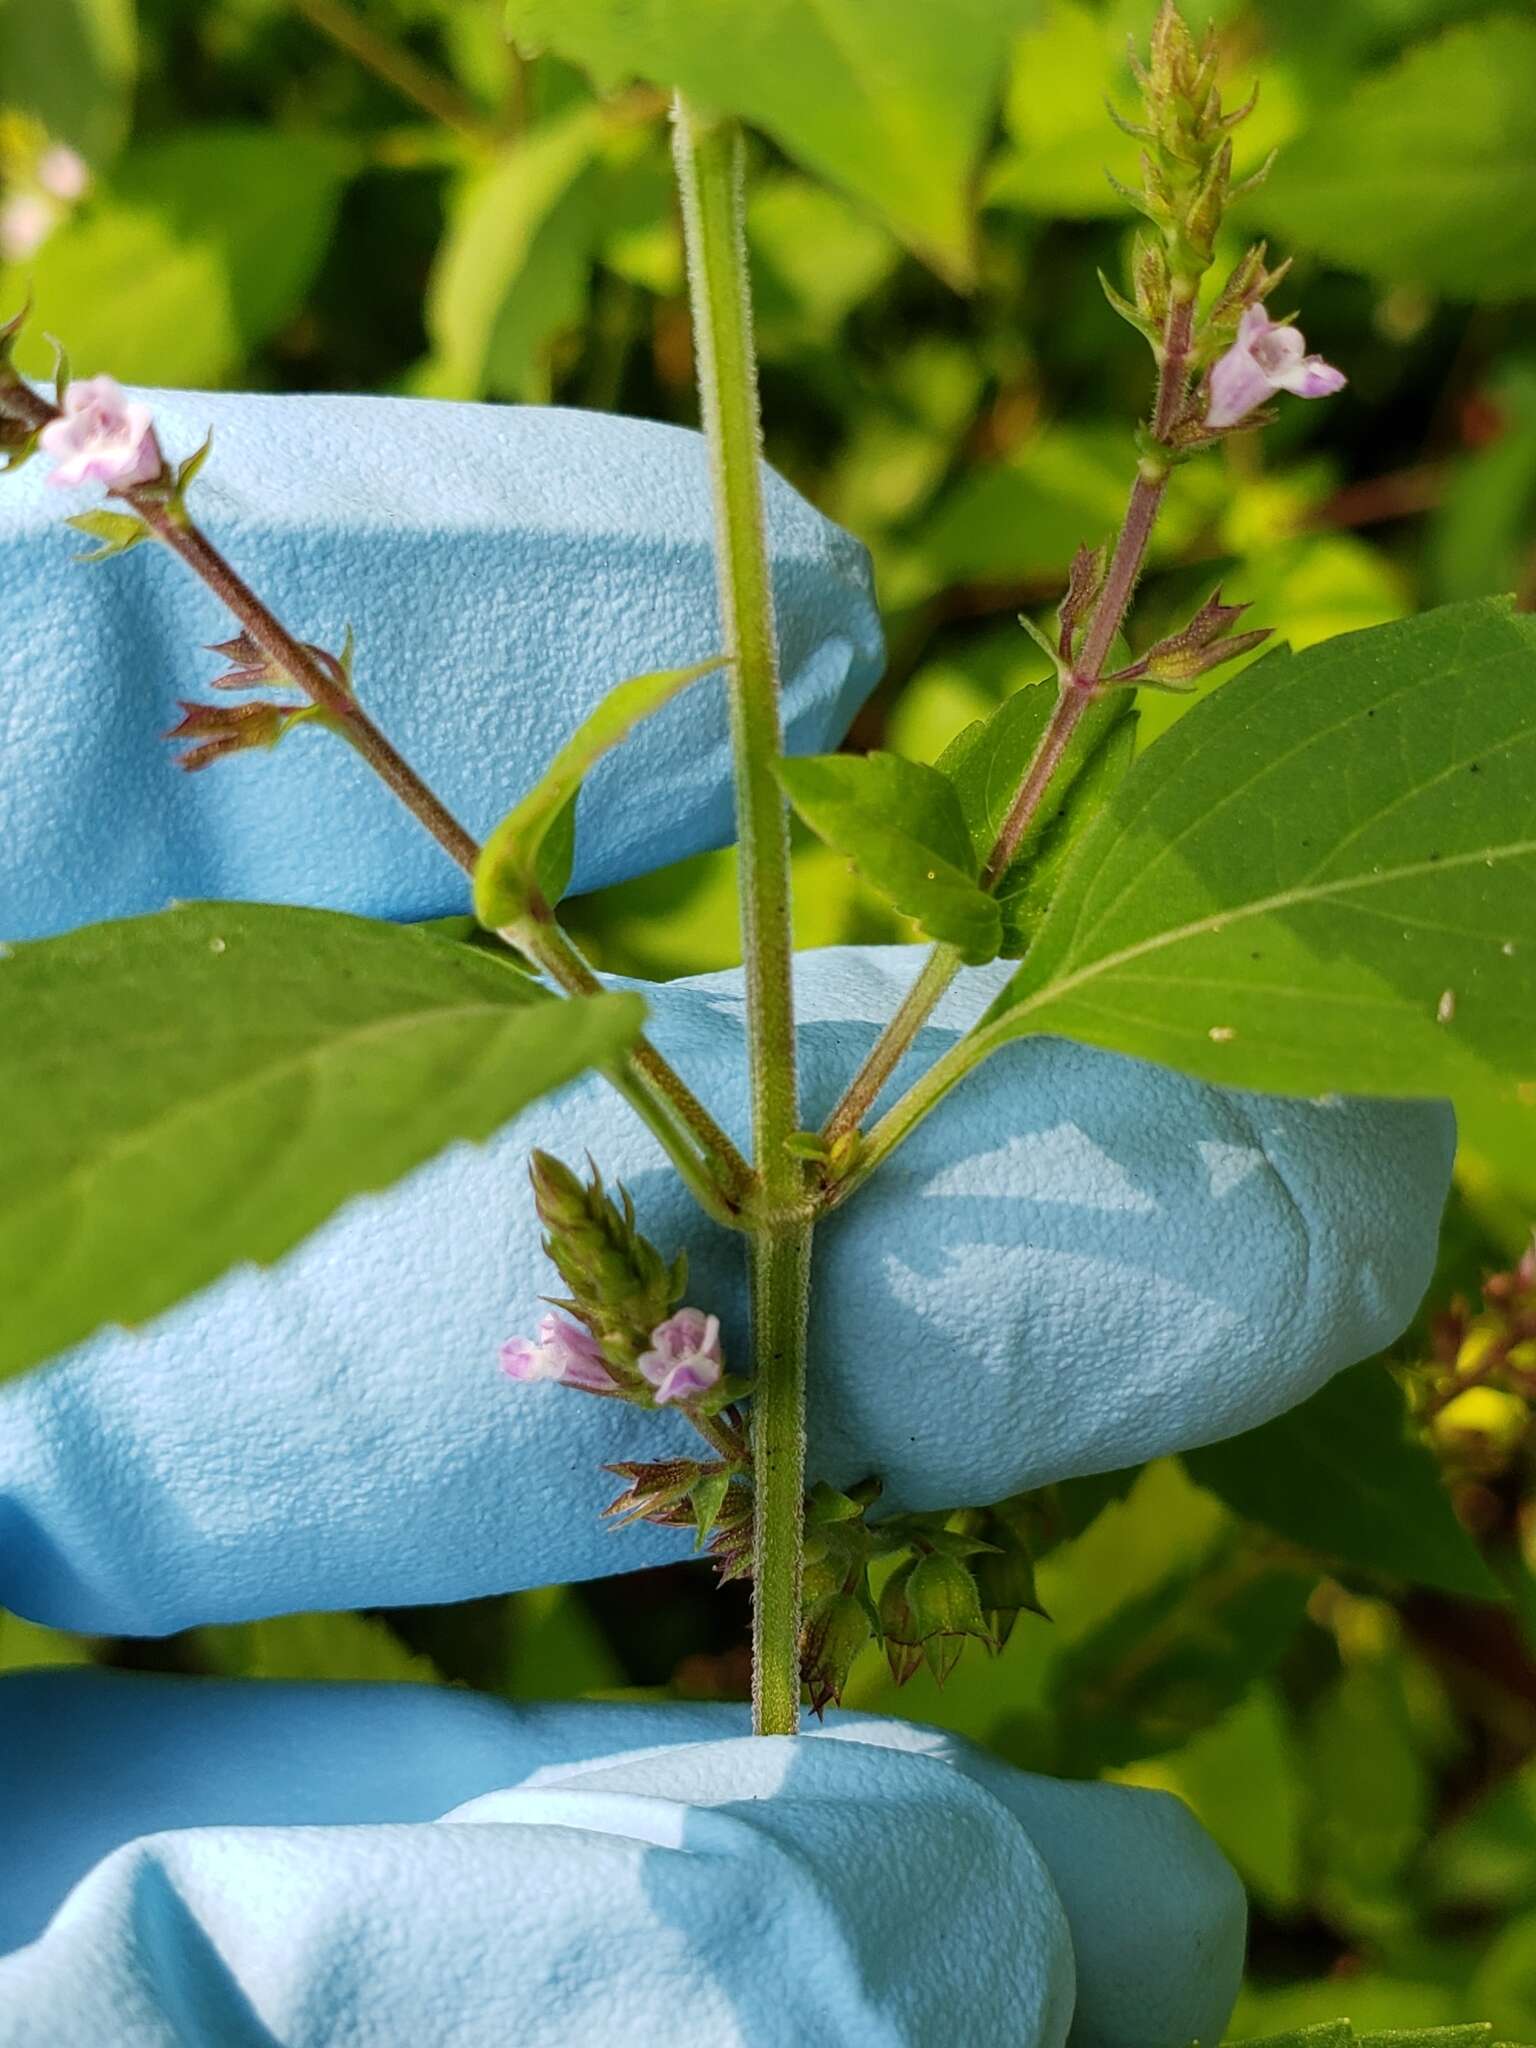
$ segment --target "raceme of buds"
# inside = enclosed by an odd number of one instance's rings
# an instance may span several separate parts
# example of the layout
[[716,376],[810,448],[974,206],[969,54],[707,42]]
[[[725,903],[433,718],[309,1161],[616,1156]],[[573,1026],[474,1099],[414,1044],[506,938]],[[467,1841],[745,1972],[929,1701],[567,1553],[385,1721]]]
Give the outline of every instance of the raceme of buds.
[[149,408],[140,401],[129,399],[115,379],[104,375],[67,384],[62,396],[59,418],[50,421],[41,431],[38,445],[55,460],[49,483],[68,489],[94,482],[117,492],[155,481],[165,468]]
[[1307,400],[1335,394],[1347,381],[1343,373],[1316,354],[1307,354],[1303,335],[1291,324],[1271,321],[1262,304],[1253,304],[1244,309],[1233,345],[1214,362],[1209,372],[1205,426],[1214,430],[1229,429],[1247,417],[1280,390]]
[[1110,182],[1159,229],[1159,241],[1139,237],[1132,266],[1136,303],[1134,309],[1111,291],[1116,308],[1145,332],[1155,333],[1174,286],[1187,299],[1212,260],[1217,234],[1231,200],[1257,180],[1233,186],[1231,134],[1251,110],[1255,100],[1224,113],[1216,81],[1217,47],[1213,30],[1197,44],[1171,0],[1166,0],[1154,26],[1148,65],[1131,60],[1143,100],[1143,120],[1117,124],[1143,143],[1141,192]]
[[685,1306],[651,1331],[650,1346],[636,1361],[640,1374],[655,1390],[654,1399],[659,1406],[688,1399],[711,1390],[721,1379],[724,1370],[718,1317]]
[[586,1183],[553,1156],[536,1150],[529,1163],[536,1208],[545,1231],[545,1249],[561,1274],[570,1298],[559,1303],[585,1324],[621,1383],[651,1399],[653,1388],[638,1377],[637,1360],[656,1349],[653,1338],[682,1298],[686,1283],[686,1260],[680,1257],[669,1266],[637,1229],[632,1201],[621,1187],[617,1203],[607,1193],[595,1165]]
[[519,1382],[553,1381],[589,1392],[612,1396],[619,1391],[594,1340],[586,1330],[552,1313],[541,1320],[536,1341],[516,1336],[501,1347],[501,1368],[508,1377]]

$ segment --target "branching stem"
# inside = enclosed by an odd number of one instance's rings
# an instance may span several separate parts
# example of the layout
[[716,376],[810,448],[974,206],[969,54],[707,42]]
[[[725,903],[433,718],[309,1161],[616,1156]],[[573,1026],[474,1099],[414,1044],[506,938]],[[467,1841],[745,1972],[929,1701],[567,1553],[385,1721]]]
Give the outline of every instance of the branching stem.
[[[462,870],[473,876],[481,848],[332,672],[289,631],[182,509],[172,507],[162,488],[150,484],[111,494],[129,505],[155,537],[176,554],[232,614],[272,664],[324,714],[328,728],[346,740]],[[750,1168],[731,1139],[648,1039],[639,1039],[624,1066],[607,1070],[608,1076],[657,1137],[704,1208],[714,1219],[739,1228],[741,1209],[756,1184]],[[520,937],[501,935],[568,994],[597,995],[604,986],[552,919]],[[9,370],[0,377],[0,415],[35,431],[58,417],[58,408]]]

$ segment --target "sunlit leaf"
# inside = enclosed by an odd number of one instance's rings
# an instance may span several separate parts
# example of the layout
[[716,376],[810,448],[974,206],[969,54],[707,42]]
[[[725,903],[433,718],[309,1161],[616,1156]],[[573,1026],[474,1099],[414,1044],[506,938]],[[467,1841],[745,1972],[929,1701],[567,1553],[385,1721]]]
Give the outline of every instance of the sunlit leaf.
[[531,1101],[623,1051],[639,1032],[644,1005],[629,994],[558,1002],[494,958],[424,931],[313,910],[245,904],[196,904],[18,946],[0,964],[0,1096],[8,1106],[0,1153],[0,1377],[25,1369],[111,1322],[141,1323],[242,1260],[276,1260],[351,1196],[389,1185],[456,1139],[485,1139]]

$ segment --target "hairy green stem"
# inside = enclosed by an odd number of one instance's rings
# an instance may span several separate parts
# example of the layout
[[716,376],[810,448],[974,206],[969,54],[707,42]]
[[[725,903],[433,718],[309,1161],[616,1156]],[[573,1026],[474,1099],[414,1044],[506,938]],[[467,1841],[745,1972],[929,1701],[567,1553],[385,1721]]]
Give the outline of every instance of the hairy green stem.
[[[641,1038],[631,1050],[623,1093],[662,1142],[705,1211],[729,1228],[744,1228],[742,1210],[755,1184],[752,1170],[731,1139],[648,1039]],[[577,948],[555,922],[529,919],[497,932],[502,941],[537,966],[566,993],[577,996],[602,995],[606,988]]]
[[759,408],[743,218],[743,140],[737,125],[704,116],[679,95],[674,107],[675,154],[682,197],[702,418],[709,448],[717,524],[717,567],[727,655],[736,791],[751,1106],[759,1195],[751,1213],[750,1286],[755,1374],[752,1432],[755,1470],[754,1725],[759,1734],[794,1733],[798,1725],[800,1588],[803,1541],[805,1344],[811,1223],[803,1170],[786,1145],[799,1123],[793,1003],[790,877],[787,813],[775,770],[782,746],[777,650],[762,497]]

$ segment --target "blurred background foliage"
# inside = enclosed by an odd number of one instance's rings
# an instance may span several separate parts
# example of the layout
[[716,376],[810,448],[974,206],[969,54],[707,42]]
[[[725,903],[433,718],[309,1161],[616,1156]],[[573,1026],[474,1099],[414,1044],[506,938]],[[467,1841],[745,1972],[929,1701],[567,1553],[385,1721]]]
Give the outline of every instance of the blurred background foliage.
[[[850,1702],[956,1726],[1024,1765],[1169,1787],[1191,1802],[1244,1873],[1256,1907],[1250,1984],[1235,2025],[1251,2033],[1349,2013],[1363,2027],[1481,2019],[1536,2039],[1536,1520],[1531,1504],[1536,1286],[1483,1281],[1518,1261],[1536,1211],[1536,1102],[1529,1178],[1512,1186],[1466,1153],[1427,1312],[1404,1343],[1270,1430],[1182,1461],[1058,1489],[1042,1506],[1041,1618],[1024,1615],[999,1659],[968,1653],[942,1692],[924,1675],[898,1696],[872,1655],[856,1668]],[[0,0],[0,297],[35,296],[38,330],[66,336],[76,364],[142,382],[284,390],[345,389],[606,408],[691,423],[693,374],[662,99],[643,85],[597,100],[576,71],[507,44],[494,0]],[[1135,632],[1174,628],[1216,582],[1298,646],[1460,596],[1512,589],[1536,603],[1536,21],[1522,0],[1213,0],[1233,85],[1263,73],[1261,107],[1241,137],[1251,164],[1279,145],[1281,164],[1238,221],[1299,259],[1284,297],[1305,306],[1308,341],[1350,372],[1351,392],[1179,472]],[[1130,224],[1103,171],[1132,175],[1131,146],[1102,116],[1106,94],[1127,105],[1126,38],[1148,29],[1152,0],[1021,0],[975,182],[981,222],[974,289],[961,294],[912,257],[878,214],[759,139],[750,217],[770,458],[807,496],[869,543],[882,593],[891,663],[850,742],[932,759],[960,726],[1042,672],[1015,614],[1056,600],[1075,544],[1104,537],[1120,513],[1149,362],[1092,284],[1123,266]],[[81,1641],[0,1619],[0,1666],[78,1660],[267,1676],[401,1678],[475,1685],[516,1698],[602,1694],[742,1697],[747,1675],[740,1589],[716,1595],[703,1565],[441,1610],[287,1618],[152,1643]],[[580,937],[606,968],[667,977],[737,957],[731,854],[718,853],[571,906]],[[833,854],[807,842],[797,853],[802,944],[903,937]],[[85,192],[61,194],[44,156],[65,142],[90,166]],[[1143,744],[1189,701],[1156,696],[1144,706]]]

